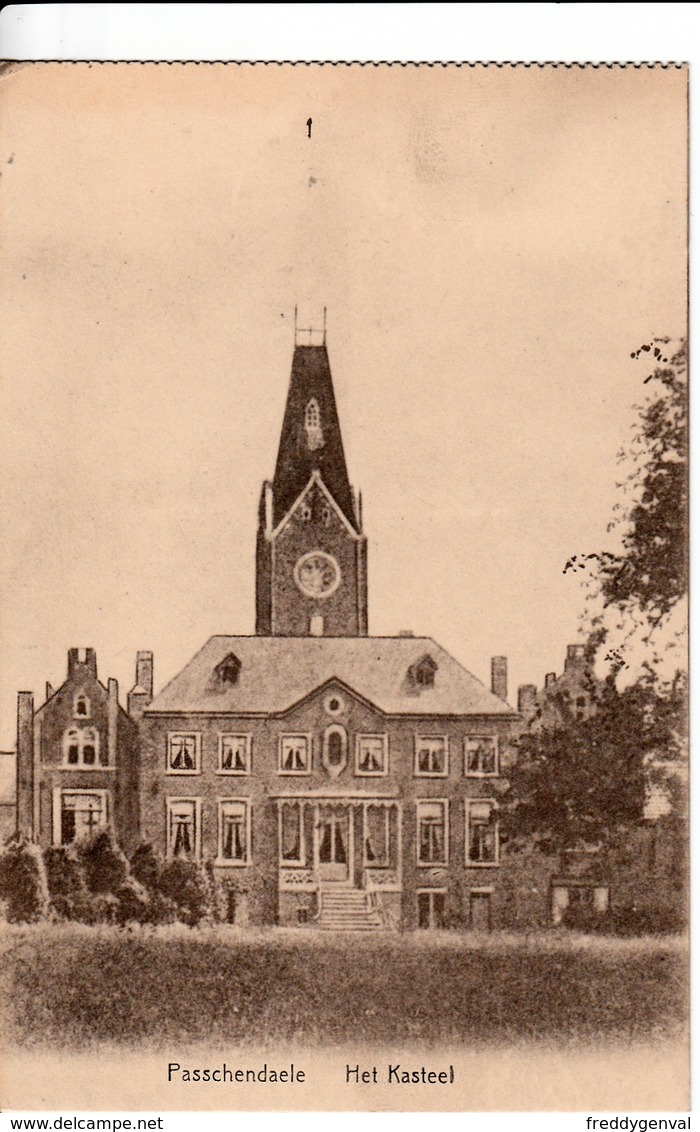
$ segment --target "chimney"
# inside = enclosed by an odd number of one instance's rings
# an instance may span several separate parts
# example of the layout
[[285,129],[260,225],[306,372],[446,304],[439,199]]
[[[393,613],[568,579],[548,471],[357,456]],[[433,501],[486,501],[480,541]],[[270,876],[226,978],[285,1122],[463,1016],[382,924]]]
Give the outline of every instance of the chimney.
[[109,677],[108,684],[107,727],[107,765],[114,768],[117,764],[117,737],[119,704],[118,703],[118,683],[116,679]]
[[153,653],[149,651],[138,651],[136,659],[135,687],[128,693],[127,704],[128,715],[136,717],[140,716],[144,708],[150,704],[153,698]]
[[46,681],[45,696],[46,700],[50,699],[54,695],[54,690],[50,682]]
[[517,704],[518,712],[529,718],[534,713],[536,708],[537,690],[536,686],[532,684],[519,685],[518,691]]
[[153,653],[149,651],[137,651],[136,668],[136,683],[142,690],[146,692],[150,703],[153,697]]
[[492,657],[491,666],[491,687],[492,693],[504,701],[507,701],[507,657],[502,656]]
[[16,763],[17,785],[17,831],[19,835],[32,840],[34,835],[34,824],[33,820],[35,783],[34,778],[34,705],[32,692],[22,691],[18,693]]
[[573,669],[580,668],[585,662],[585,646],[581,644],[573,644],[567,646],[567,651],[565,663],[565,671],[569,671]]
[[70,678],[76,675],[83,678],[87,675],[97,680],[97,666],[95,650],[91,648],[80,649],[76,648],[71,648],[68,652],[68,677]]
[[409,629],[403,629],[398,631],[398,636],[401,638],[414,638],[414,632]]

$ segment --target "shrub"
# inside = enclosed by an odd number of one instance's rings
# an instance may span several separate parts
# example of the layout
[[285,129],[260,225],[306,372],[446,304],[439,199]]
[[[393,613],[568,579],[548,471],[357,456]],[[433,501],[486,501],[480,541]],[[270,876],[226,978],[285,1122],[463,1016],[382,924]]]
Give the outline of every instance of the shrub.
[[74,920],[91,923],[95,921],[96,910],[93,906],[92,896],[87,887],[82,864],[73,846],[53,846],[44,851],[44,859],[49,893],[53,910],[63,919]]
[[148,891],[130,875],[119,887],[114,895],[116,899],[115,912],[115,918],[118,923],[123,925],[129,922],[144,923],[151,922],[152,918],[151,902]]
[[154,925],[172,923],[178,918],[178,907],[174,900],[162,893],[160,885],[163,866],[150,843],[143,842],[133,852],[130,859],[131,872],[134,879],[146,890],[149,900],[147,918],[140,922],[147,922]]
[[588,933],[624,937],[630,937],[648,935],[660,935],[681,932],[687,927],[686,921],[680,912],[671,908],[650,906],[639,908],[635,906],[624,906],[598,913],[591,909],[579,908],[568,908],[562,917],[561,926],[573,930]]
[[76,849],[83,868],[87,886],[92,893],[110,894],[115,895],[129,878],[130,873],[128,860],[118,845],[111,829],[107,828],[98,831],[90,837],[77,843]]
[[155,853],[151,844],[143,841],[132,853],[130,859],[131,875],[145,888],[152,893],[157,893],[159,889],[161,863]]
[[39,846],[20,838],[13,842],[6,848],[0,859],[0,890],[5,901],[5,910],[8,921],[15,923],[34,923],[46,918],[49,911],[49,897],[46,874],[43,860]]
[[102,830],[90,839],[75,845],[54,847],[46,851],[45,858],[51,899],[55,911],[63,919],[80,921],[88,924],[103,923],[154,923],[171,922],[174,918],[174,907],[157,892],[151,894],[146,886],[131,874],[127,860],[109,831]]
[[198,925],[203,921],[215,919],[210,881],[203,867],[196,862],[180,858],[176,858],[165,863],[161,871],[160,880],[161,894],[176,904],[178,911],[178,918],[191,927]]
[[628,906],[614,909],[608,915],[614,934],[620,936],[658,935],[681,932],[687,928],[687,921],[680,910],[662,906],[648,906],[644,907]]

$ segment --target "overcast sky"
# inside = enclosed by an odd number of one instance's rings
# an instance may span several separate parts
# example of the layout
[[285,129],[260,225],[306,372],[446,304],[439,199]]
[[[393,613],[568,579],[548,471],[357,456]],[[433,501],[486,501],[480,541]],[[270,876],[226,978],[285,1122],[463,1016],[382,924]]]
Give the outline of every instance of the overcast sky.
[[126,695],[137,649],[154,649],[158,687],[179,670],[212,633],[254,630],[254,549],[259,486],[273,471],[291,362],[295,302],[304,323],[328,308],[328,347],[352,483],[362,491],[369,548],[370,632],[383,635],[407,628],[433,637],[485,681],[493,653],[509,656],[511,689],[561,668],[566,644],[575,640],[584,597],[575,576],[561,572],[569,555],[612,546],[606,528],[616,496],[616,452],[627,436],[647,370],[628,355],[652,336],[684,334],[686,296],[686,72],[676,69],[199,67],[28,65],[0,80],[2,471],[2,672],[0,744],[14,746],[15,691],[63,681],[68,647],[95,646],[102,680],[114,674]]

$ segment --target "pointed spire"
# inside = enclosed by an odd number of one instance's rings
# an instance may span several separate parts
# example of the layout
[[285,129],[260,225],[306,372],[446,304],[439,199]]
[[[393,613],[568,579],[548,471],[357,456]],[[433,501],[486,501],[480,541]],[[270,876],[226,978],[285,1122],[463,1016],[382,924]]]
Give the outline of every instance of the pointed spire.
[[275,472],[273,481],[274,523],[278,523],[306,486],[313,472],[317,470],[338,505],[354,528],[358,526],[346,464],[325,339],[325,315],[324,311],[324,345],[295,345],[290,384],[287,399]]

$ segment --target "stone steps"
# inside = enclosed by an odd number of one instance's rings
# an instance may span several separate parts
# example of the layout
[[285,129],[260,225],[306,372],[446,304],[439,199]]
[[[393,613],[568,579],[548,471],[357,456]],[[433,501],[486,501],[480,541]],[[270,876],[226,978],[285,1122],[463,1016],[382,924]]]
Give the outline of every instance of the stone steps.
[[342,931],[375,931],[382,929],[382,922],[378,911],[370,907],[366,892],[351,889],[339,890],[324,890],[322,894],[319,928],[323,930]]

